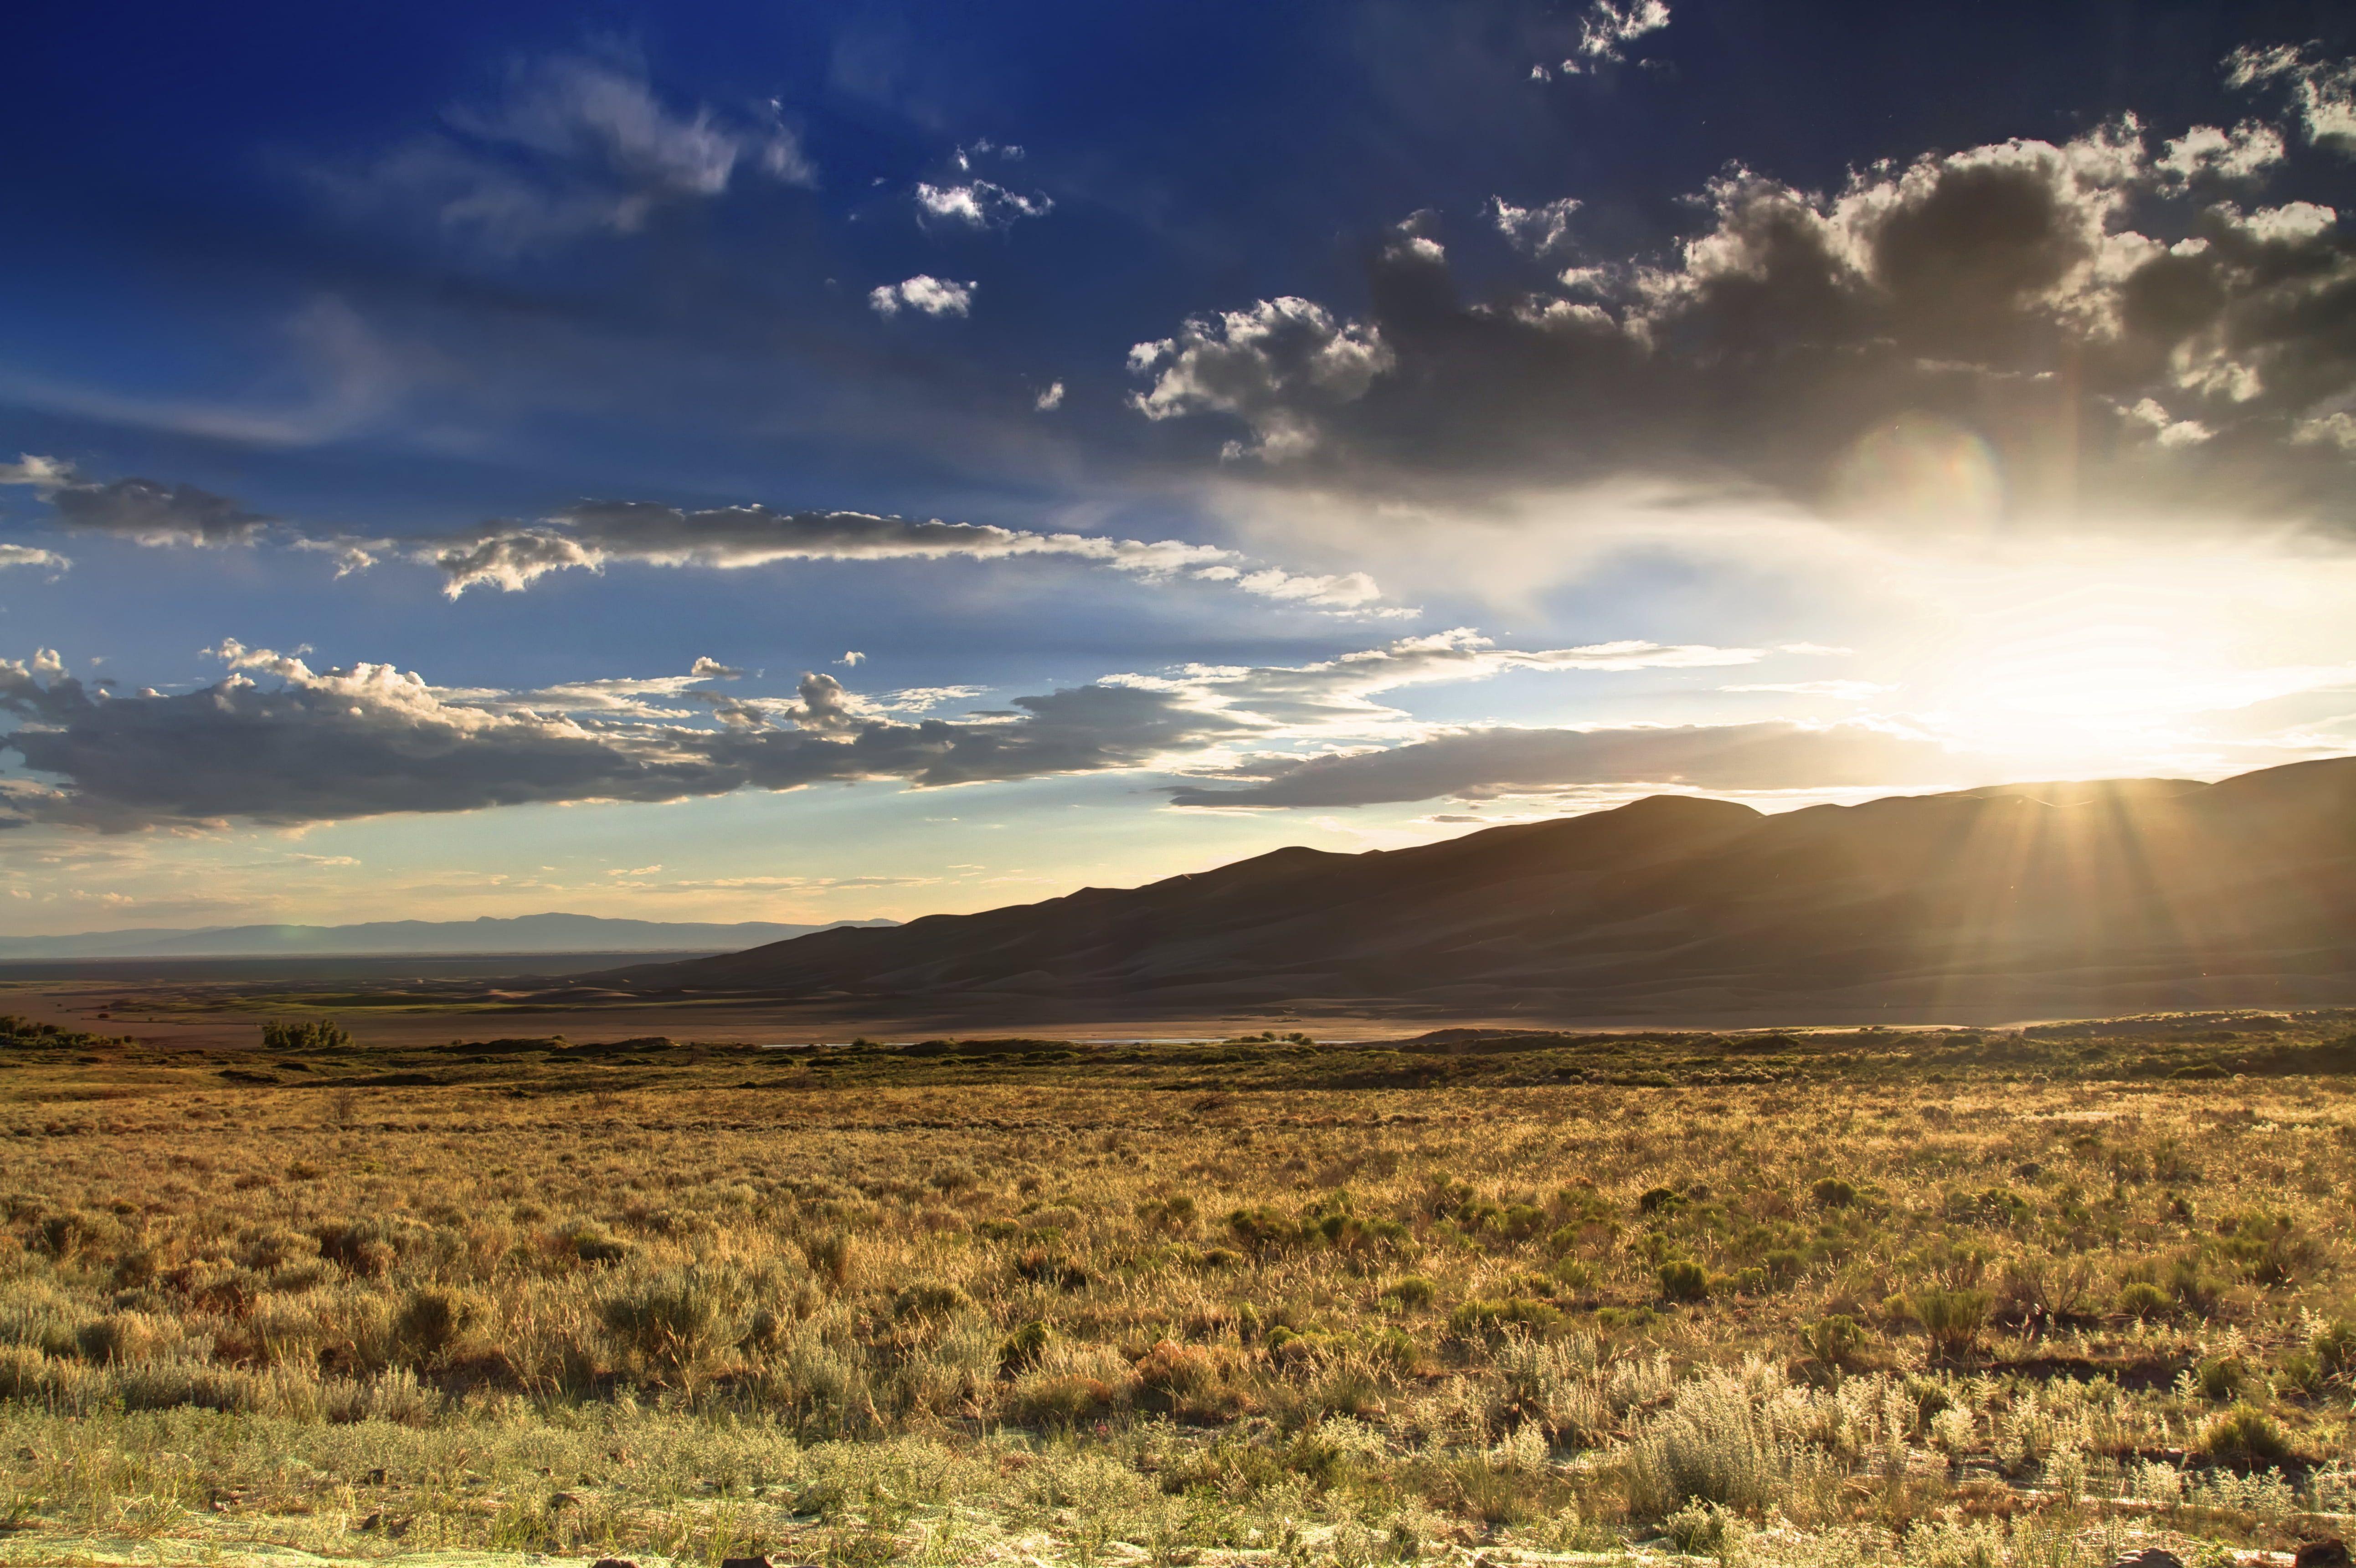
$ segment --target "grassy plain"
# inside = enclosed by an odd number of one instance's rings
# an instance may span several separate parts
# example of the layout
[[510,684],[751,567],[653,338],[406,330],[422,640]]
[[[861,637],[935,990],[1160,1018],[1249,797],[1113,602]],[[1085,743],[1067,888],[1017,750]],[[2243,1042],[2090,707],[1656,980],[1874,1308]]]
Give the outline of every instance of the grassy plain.
[[2103,1564],[2126,1544],[2168,1543],[2196,1563],[2351,1531],[2356,1398],[2356,1019],[2322,1014],[2136,1019],[2017,1031],[1450,1036],[1344,1049],[1274,1037],[1194,1046],[948,1040],[790,1052],[644,1040],[223,1052],[0,1029],[0,1560],[198,1560],[266,1546],[346,1559],[458,1551],[711,1560],[756,1550],[851,1568],[990,1561],[1321,1563],[1693,1553],[1732,1563]]

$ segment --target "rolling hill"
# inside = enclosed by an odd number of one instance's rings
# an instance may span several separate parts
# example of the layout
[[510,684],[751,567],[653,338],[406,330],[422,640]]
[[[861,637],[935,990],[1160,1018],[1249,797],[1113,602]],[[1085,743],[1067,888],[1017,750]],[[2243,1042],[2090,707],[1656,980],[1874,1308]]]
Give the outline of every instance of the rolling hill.
[[925,1009],[1008,1018],[1045,1014],[1171,1015],[1283,1006],[1559,1020],[1765,1013],[1857,1018],[2107,1012],[2161,1007],[2335,1005],[2356,1002],[2356,757],[2292,764],[2219,781],[2129,780],[1994,787],[1767,815],[1728,801],[1664,795],[1591,815],[1488,829],[1415,849],[1348,855],[1296,848],[1128,891],[1087,889],[1036,904],[920,919],[893,929],[831,931],[722,956],[623,970],[604,978],[639,995],[755,993],[849,1013]]
[[50,936],[0,938],[0,961],[69,959],[216,957],[705,953],[738,949],[749,943],[774,943],[836,927],[756,922],[724,923],[667,923],[552,912],[525,916],[446,922],[397,921],[337,925],[262,924],[190,929],[146,928]]

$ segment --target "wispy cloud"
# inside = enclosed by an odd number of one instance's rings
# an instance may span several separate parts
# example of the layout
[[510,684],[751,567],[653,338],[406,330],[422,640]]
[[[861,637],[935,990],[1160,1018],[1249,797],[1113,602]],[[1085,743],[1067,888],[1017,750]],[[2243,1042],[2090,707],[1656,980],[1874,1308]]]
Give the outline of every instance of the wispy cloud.
[[602,231],[622,235],[638,231],[662,208],[720,197],[744,169],[786,185],[814,185],[816,173],[795,134],[773,115],[725,115],[701,105],[689,112],[665,104],[636,63],[570,54],[519,64],[496,101],[451,106],[438,129],[395,146],[359,171],[320,170],[318,178],[349,211],[402,217],[422,211],[442,230],[497,251],[516,252]]

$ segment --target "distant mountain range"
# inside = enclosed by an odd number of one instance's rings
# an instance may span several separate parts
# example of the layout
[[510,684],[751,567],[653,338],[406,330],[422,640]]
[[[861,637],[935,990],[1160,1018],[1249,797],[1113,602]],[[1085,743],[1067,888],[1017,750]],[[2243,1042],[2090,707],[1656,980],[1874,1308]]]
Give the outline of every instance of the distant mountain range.
[[843,927],[889,925],[889,921],[849,922],[820,925],[755,922],[730,923],[664,923],[552,912],[511,918],[486,917],[466,922],[393,921],[329,926],[263,924],[192,929],[147,928],[45,937],[0,938],[0,961],[115,958],[418,955],[704,953],[727,952]]
[[1727,801],[1662,795],[1592,815],[1488,829],[1419,848],[1343,856],[1299,847],[1129,891],[1085,890],[1044,902],[873,930],[836,930],[722,956],[616,971],[595,981],[648,997],[734,992],[799,1000],[841,1014],[937,1011],[1002,1018],[1207,1013],[1280,1007],[1382,1007],[1412,1015],[1562,1020],[1777,1014],[1818,1019],[2106,1013],[2179,1006],[2356,1004],[2356,758],[2296,763],[2211,784],[2155,779],[2017,785],[1765,815]]

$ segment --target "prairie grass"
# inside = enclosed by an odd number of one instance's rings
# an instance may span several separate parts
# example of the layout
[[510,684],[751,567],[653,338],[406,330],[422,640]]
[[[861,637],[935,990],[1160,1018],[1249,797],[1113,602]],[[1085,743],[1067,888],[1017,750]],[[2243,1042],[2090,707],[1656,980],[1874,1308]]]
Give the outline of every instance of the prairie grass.
[[[2348,1529],[2356,1349],[2350,1230],[2356,1161],[2356,1081],[2328,1072],[2345,1019],[2285,1019],[2245,1041],[2188,1039],[2181,1020],[2133,1020],[2044,1036],[1778,1036],[1774,1051],[1587,1036],[1486,1053],[1484,1072],[1360,1088],[1375,1056],[1279,1037],[1162,1051],[1022,1041],[787,1053],[636,1042],[499,1041],[394,1055],[282,1031],[275,1051],[220,1057],[36,1034],[0,1046],[0,1538],[271,1543],[345,1557],[445,1551],[635,1554],[700,1562],[767,1550],[840,1565],[1023,1556],[1164,1563],[1232,1557],[1350,1568],[1446,1552],[1628,1552],[1644,1542],[1730,1563],[2098,1563],[2128,1541],[2270,1546]],[[1663,1084],[1560,1079],[1534,1055],[1630,1061],[1650,1050]],[[2218,1076],[2151,1069],[2193,1048],[2297,1068]]]

